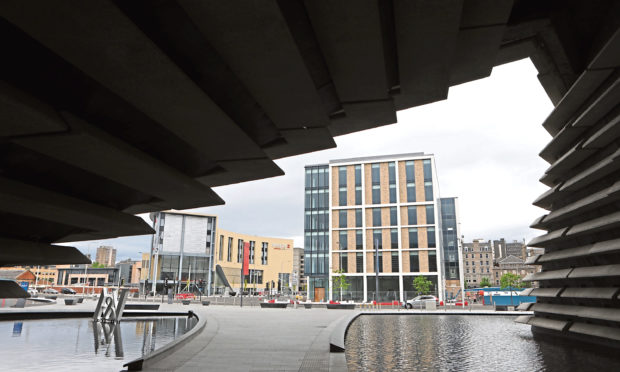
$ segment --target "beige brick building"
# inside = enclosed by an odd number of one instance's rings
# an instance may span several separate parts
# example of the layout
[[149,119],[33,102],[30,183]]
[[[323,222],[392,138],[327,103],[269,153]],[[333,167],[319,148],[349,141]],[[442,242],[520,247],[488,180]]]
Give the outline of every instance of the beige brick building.
[[463,243],[463,256],[465,285],[468,287],[479,287],[483,278],[487,278],[492,285],[493,283],[493,276],[494,260],[493,245],[491,241],[483,241],[480,239],[476,239],[471,243]]

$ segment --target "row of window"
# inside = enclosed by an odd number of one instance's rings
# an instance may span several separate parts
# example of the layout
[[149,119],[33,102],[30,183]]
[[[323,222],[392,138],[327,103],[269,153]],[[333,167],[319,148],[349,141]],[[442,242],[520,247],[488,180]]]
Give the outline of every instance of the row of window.
[[[409,252],[408,256],[409,260],[410,272],[420,272],[420,263],[419,252]],[[436,272],[437,268],[436,251],[428,251],[427,258],[427,266],[429,272]],[[354,267],[349,268],[348,259],[348,254],[342,253],[338,255],[339,264],[338,265],[343,273],[354,272],[348,270]],[[356,273],[364,273],[363,258],[363,253],[357,253],[355,258],[354,269]],[[391,272],[395,273],[399,272],[399,256],[398,252],[391,252]],[[384,257],[382,253],[378,257],[378,261],[379,273],[384,272]],[[377,264],[377,255],[373,253],[373,262],[372,267],[375,268]]]
[[[268,265],[268,242],[262,242],[261,251],[261,265]],[[227,246],[226,253],[227,251],[226,260],[228,262],[232,262],[233,247],[233,238],[228,236]],[[242,263],[243,259],[243,254],[244,242],[242,239],[238,239],[237,248],[237,263]],[[249,241],[249,263],[254,265],[255,261],[255,241]],[[218,257],[219,261],[223,261],[224,251],[224,235],[220,235]]]
[[[476,268],[474,268],[476,267],[472,268],[472,273],[476,274]],[[470,274],[470,269],[468,268],[466,268],[466,273]],[[486,269],[486,273],[489,273],[490,271],[488,267]],[[480,271],[480,273],[484,273],[484,269],[483,267]]]
[[[371,164],[371,196],[372,204],[381,204],[381,168],[379,163]],[[406,188],[407,202],[416,202],[415,179],[414,161],[405,161],[406,179]],[[342,166],[338,168],[338,206],[347,206],[347,166]],[[432,173],[431,160],[423,160],[423,168],[424,178],[423,185],[425,193],[425,201],[433,201]],[[397,203],[395,162],[388,162],[388,179],[389,203]],[[361,205],[361,165],[355,165],[355,205]]]
[[[372,224],[368,226],[378,227],[383,226],[391,226],[398,226],[397,213],[397,207],[389,207],[389,221],[384,221],[382,218],[382,208],[371,208],[372,214]],[[308,229],[315,225],[315,220],[318,227],[322,226],[326,217],[320,213],[312,214],[310,212],[306,212],[306,229]],[[418,215],[417,206],[407,206],[407,218],[406,225],[418,225]],[[345,228],[349,227],[348,214],[348,210],[343,209],[338,211],[338,228]],[[425,205],[425,224],[435,224],[434,205]],[[362,218],[362,209],[355,209],[355,227],[362,227],[363,223]]]
[[[419,233],[418,228],[410,228],[406,229],[408,234],[409,242],[406,248],[436,248],[435,228],[431,227],[426,227],[427,247],[420,247],[419,240]],[[339,240],[334,243],[334,249],[345,250],[349,249],[348,230],[340,230],[338,233]],[[367,249],[372,249],[377,246],[380,250],[384,248],[383,241],[383,236],[382,229],[374,229],[372,232],[372,247],[367,247]],[[398,233],[398,229],[390,229],[390,239],[389,248],[394,249],[399,248]],[[355,249],[363,249],[363,234],[361,230],[355,230]]]
[[[475,258],[476,256],[476,254],[472,253],[471,256],[471,258]],[[483,253],[479,254],[479,258],[483,258],[483,254],[481,254]],[[487,253],[486,252],[486,257],[484,258],[489,258],[489,254]],[[469,258],[469,254],[467,254],[466,253],[465,258]]]
[[[469,266],[469,261],[465,261],[466,266]],[[475,266],[475,261],[471,261],[472,266]],[[480,266],[484,265],[483,264],[483,260],[479,261],[480,262]],[[486,265],[488,266],[489,265],[489,261],[486,261]]]

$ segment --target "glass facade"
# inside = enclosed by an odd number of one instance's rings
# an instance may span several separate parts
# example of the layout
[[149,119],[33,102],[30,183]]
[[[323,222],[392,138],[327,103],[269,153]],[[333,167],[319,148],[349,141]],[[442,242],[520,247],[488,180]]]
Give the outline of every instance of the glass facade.
[[[202,291],[206,294],[211,294],[213,265],[214,258],[223,258],[224,254],[221,244],[224,240],[224,236],[219,236],[220,249],[216,251],[216,244],[215,225],[216,217],[212,216],[191,215],[180,213],[159,212],[151,214],[154,232],[151,249],[152,267],[147,268],[149,282],[155,285],[148,290],[162,293],[165,280],[169,286],[178,286],[176,290],[181,290],[183,286],[189,291],[195,292]],[[200,290],[197,284],[203,281],[204,285]]]
[[460,280],[458,242],[458,236],[456,210],[456,198],[439,198],[441,217],[441,225],[442,243],[443,255],[444,275],[447,280]]
[[[328,246],[329,228],[329,166],[325,165],[309,166],[305,167],[305,204],[304,249],[304,274],[309,277],[308,286],[308,295],[310,299],[315,300],[325,299],[328,291],[329,250]],[[344,173],[344,177],[339,177],[338,191],[338,204],[346,203],[346,168],[341,166],[338,170],[339,175]]]

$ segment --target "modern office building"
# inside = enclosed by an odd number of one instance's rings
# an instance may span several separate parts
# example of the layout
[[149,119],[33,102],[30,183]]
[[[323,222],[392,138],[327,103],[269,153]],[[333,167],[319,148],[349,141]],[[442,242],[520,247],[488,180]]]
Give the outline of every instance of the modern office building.
[[188,283],[197,283],[202,280],[205,284],[205,293],[212,294],[213,250],[215,245],[216,225],[216,216],[170,210],[150,214],[155,232],[152,239],[149,284],[149,291],[161,290],[165,282],[172,286],[176,285],[180,289]]
[[[262,292],[268,289],[280,291],[291,290],[293,286],[292,282],[293,262],[293,239],[265,237],[238,233],[217,229],[217,245],[215,257],[215,271],[214,276],[215,294],[221,294],[226,293],[226,287],[237,292],[243,287],[247,291],[253,293]],[[243,247],[246,242],[249,243],[248,274],[244,277],[243,282],[241,273],[243,258]]]
[[97,248],[96,257],[96,262],[102,264],[106,267],[114,267],[116,262],[116,249],[111,246],[101,246]]
[[[337,299],[341,297],[338,289],[331,290],[334,276],[344,274],[349,286],[343,298],[358,301],[369,301],[375,299],[386,301],[394,300],[401,301],[416,294],[413,285],[414,277],[423,275],[432,282],[431,292],[444,299],[444,267],[451,267],[451,263],[458,262],[458,254],[445,261],[441,244],[440,225],[439,191],[433,155],[421,153],[405,154],[334,160],[327,164],[306,166],[305,201],[305,258],[309,297],[316,301],[328,298]],[[446,223],[458,227],[455,210],[451,221]],[[458,278],[459,273],[456,269],[453,277]],[[454,237],[458,237],[458,231],[454,230]],[[325,253],[328,260],[326,266]]]
[[479,286],[483,278],[487,278],[493,284],[494,253],[492,241],[484,241],[481,239],[474,239],[472,243],[463,243],[463,259],[465,272],[464,276],[466,286],[471,288]]
[[441,243],[443,262],[444,284],[446,299],[453,299],[457,297],[464,287],[464,276],[461,268],[463,264],[460,246],[460,230],[459,219],[458,198],[454,197],[439,199],[440,209],[440,219]]
[[326,163],[318,165],[310,165],[305,167],[304,239],[304,256],[308,298],[315,301],[324,301],[327,297],[329,286],[329,214],[330,208],[329,195],[330,191],[329,184],[329,167]]

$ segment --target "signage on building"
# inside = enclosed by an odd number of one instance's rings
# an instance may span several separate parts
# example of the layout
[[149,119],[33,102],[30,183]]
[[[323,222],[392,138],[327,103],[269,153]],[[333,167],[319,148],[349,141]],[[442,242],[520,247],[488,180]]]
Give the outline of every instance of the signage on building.
[[24,281],[19,283],[22,288],[26,291],[28,290],[29,286],[29,282]]
[[273,248],[279,250],[283,250],[290,249],[290,244],[276,243],[274,243],[273,246]]
[[243,249],[243,275],[249,275],[249,257],[250,243],[245,241]]

